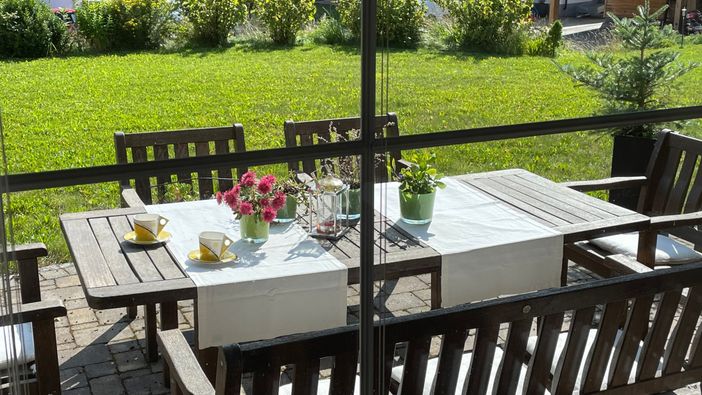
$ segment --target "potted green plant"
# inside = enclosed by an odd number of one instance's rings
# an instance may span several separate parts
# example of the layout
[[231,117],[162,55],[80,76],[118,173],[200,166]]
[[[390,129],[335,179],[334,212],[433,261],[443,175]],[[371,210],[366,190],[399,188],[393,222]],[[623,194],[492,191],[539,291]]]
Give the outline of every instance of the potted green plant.
[[444,183],[439,180],[444,176],[439,173],[435,167],[436,157],[435,153],[420,152],[408,157],[410,164],[406,167],[402,168],[399,173],[395,171],[396,167],[395,161],[391,159],[390,164],[391,173],[395,175],[400,184],[399,189],[399,200],[400,204],[401,218],[404,222],[412,224],[426,224],[432,221],[436,189],[445,187]]
[[[578,83],[596,90],[605,102],[605,110],[609,113],[640,111],[662,108],[666,106],[672,84],[676,79],[699,65],[695,63],[683,63],[678,60],[680,52],[664,48],[673,33],[671,25],[660,27],[660,17],[669,6],[665,5],[651,14],[649,0],[637,8],[637,13],[631,18],[619,18],[609,12],[613,25],[612,32],[619,40],[626,51],[623,55],[613,55],[611,51],[587,54],[592,64],[582,66],[564,65],[559,67]],[[661,125],[647,124],[618,128],[610,131],[614,138],[611,175],[616,176],[644,175],[655,142],[654,137]],[[616,204],[635,209],[639,192],[630,193],[613,191],[609,199]]]
[[295,221],[298,205],[303,203],[306,197],[307,187],[298,180],[295,173],[291,172],[287,178],[279,182],[277,188],[286,195],[285,204],[278,210],[275,222],[286,223]]

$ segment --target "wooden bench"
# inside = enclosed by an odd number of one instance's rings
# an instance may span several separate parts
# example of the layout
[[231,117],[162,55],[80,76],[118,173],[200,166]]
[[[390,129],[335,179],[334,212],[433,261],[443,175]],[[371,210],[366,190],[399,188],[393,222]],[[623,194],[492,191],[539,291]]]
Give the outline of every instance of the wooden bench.
[[[583,192],[638,187],[641,191],[637,211],[652,218],[650,226],[638,236],[638,245],[635,237],[621,236],[568,245],[565,249],[565,258],[575,262],[603,276],[614,275],[606,265],[605,258],[614,253],[622,253],[626,249],[628,240],[629,250],[634,249],[638,251],[638,260],[650,267],[683,263],[700,259],[701,255],[678,244],[666,235],[674,235],[694,245],[696,250],[702,251],[702,233],[697,229],[697,225],[702,225],[702,173],[699,162],[702,155],[702,140],[667,131],[658,134],[656,144],[645,176],[619,177],[601,180],[569,182],[562,184]],[[676,254],[676,260],[663,261],[660,257],[663,250],[663,245]],[[688,251],[684,255],[679,251]]]
[[[525,392],[529,394],[570,394],[577,390],[581,393],[644,394],[676,389],[701,380],[702,374],[702,331],[697,324],[702,310],[702,263],[697,263],[656,271],[644,268],[645,272],[582,284],[464,305],[386,320],[382,327],[376,326],[375,340],[382,336],[382,355],[376,355],[375,378],[382,378],[382,385],[376,383],[376,393],[424,394],[483,393],[511,394]],[[182,334],[178,330],[159,333],[164,359],[171,370],[171,383],[174,393],[203,394],[238,394],[245,377],[252,377],[252,394],[272,394],[281,393],[316,394],[331,388],[331,394],[352,394],[357,377],[358,347],[358,326],[349,326],[242,344],[220,347],[216,386],[212,386],[201,372]],[[291,384],[281,386],[281,367],[294,365]],[[331,379],[319,379],[320,366],[331,365]],[[432,341],[441,343],[438,357],[430,357]]]

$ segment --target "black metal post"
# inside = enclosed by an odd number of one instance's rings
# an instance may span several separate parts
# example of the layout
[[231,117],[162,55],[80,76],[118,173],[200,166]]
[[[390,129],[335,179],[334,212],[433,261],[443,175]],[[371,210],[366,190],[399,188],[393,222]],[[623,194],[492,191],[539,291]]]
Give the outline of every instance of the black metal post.
[[373,393],[373,357],[374,353],[373,328],[373,303],[374,217],[374,160],[373,149],[376,95],[376,14],[377,0],[362,0],[361,33],[361,138],[364,148],[361,159],[361,207],[360,274],[360,365],[361,395],[369,395]]

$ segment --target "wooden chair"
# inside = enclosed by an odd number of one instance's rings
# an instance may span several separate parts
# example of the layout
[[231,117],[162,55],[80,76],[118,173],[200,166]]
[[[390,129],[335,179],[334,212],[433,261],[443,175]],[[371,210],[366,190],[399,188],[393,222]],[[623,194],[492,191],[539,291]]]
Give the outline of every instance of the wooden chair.
[[[144,162],[150,160],[165,160],[171,158],[182,158],[190,156],[203,156],[245,151],[244,129],[240,123],[229,127],[222,127],[128,134],[117,131],[114,135],[117,163],[122,164],[128,163],[131,155],[132,162]],[[151,183],[152,178],[145,175],[134,180],[134,189],[127,178],[120,182],[122,201],[123,206],[130,207],[163,202],[167,184],[176,181],[193,185],[191,173],[183,173],[172,176],[162,175],[156,177],[156,184]],[[231,168],[220,168],[204,171],[199,171],[196,178],[198,193],[201,199],[211,198],[215,189],[223,191],[232,187],[235,178]],[[246,171],[246,167],[237,169],[239,176]],[[216,178],[218,182],[216,186],[213,182]]]
[[21,385],[28,393],[45,394],[60,394],[61,390],[54,319],[68,314],[61,300],[41,300],[37,257],[47,256],[46,246],[37,243],[15,247],[8,259],[16,262],[19,273],[21,305],[15,306],[12,315],[0,315],[0,345],[12,348],[10,338],[14,337],[15,352],[6,349],[1,355],[0,370],[3,377],[0,386],[0,392],[7,393],[11,385],[9,381],[16,378],[9,376],[8,365],[13,364],[17,373],[21,375]]
[[[658,134],[658,139],[650,160],[646,175],[633,177],[620,177],[601,180],[569,182],[564,184],[582,192],[623,188],[640,187],[641,191],[637,211],[651,217],[651,226],[639,235],[629,234],[611,236],[566,246],[565,257],[599,274],[606,276],[614,274],[607,265],[606,257],[613,254],[638,255],[640,261],[648,266],[681,264],[699,259],[702,255],[695,250],[702,251],[702,233],[697,227],[702,224],[702,171],[700,171],[700,159],[702,155],[702,141],[697,139],[666,131]],[[674,235],[694,245],[694,250],[667,236]]]
[[[515,393],[542,394],[548,389],[552,394],[595,393],[599,392],[641,394],[656,393],[674,389],[699,381],[702,368],[702,329],[698,324],[702,307],[702,262],[667,269],[634,274],[568,287],[552,289],[388,319],[382,327],[376,326],[375,340],[382,336],[383,349],[376,348],[375,378],[382,378],[382,387],[376,383],[375,394],[387,394],[390,389],[402,394]],[[244,377],[253,377],[252,394],[322,393],[343,394],[357,393],[358,326],[349,326],[242,344],[220,347],[216,386],[212,386],[199,369],[195,357],[180,331],[168,331],[158,334],[165,361],[170,368],[172,390],[190,394],[238,394]],[[281,366],[294,365],[291,384],[280,386]],[[319,380],[320,366],[331,357],[331,379]],[[432,339],[441,343],[438,357],[430,357]]]
[[[360,130],[360,118],[341,118],[339,119],[332,119],[296,122],[291,120],[285,121],[284,128],[286,147],[304,146],[336,142],[330,131],[334,130],[346,141],[354,139],[350,134],[351,130]],[[386,115],[376,117],[376,136],[398,137],[400,133],[397,116],[394,112]],[[288,162],[289,170],[297,172],[301,171],[311,175],[317,172],[321,165],[335,167],[334,161],[330,159],[324,159],[320,161],[309,159],[300,161]],[[375,168],[375,182],[385,182],[389,179],[385,158],[380,158],[377,162]],[[400,151],[392,151],[388,153],[398,164],[403,165]]]

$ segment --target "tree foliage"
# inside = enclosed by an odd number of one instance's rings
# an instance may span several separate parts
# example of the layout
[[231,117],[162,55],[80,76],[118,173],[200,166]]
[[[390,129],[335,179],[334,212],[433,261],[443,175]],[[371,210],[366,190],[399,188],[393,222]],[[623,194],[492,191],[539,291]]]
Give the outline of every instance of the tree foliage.
[[[660,49],[671,34],[671,26],[659,28],[659,18],[668,7],[665,5],[651,14],[649,0],[644,5],[637,7],[637,12],[633,18],[619,18],[609,13],[614,25],[613,34],[620,39],[624,48],[630,52],[626,56],[615,56],[610,53],[591,53],[587,55],[592,64],[582,66],[564,65],[559,67],[577,82],[596,90],[606,102],[608,111],[612,112],[649,110],[663,107],[666,103],[667,95],[676,79],[698,66],[698,63],[683,63],[679,61],[680,52]],[[616,130],[615,134],[650,137],[654,134],[654,125],[644,125]]]

